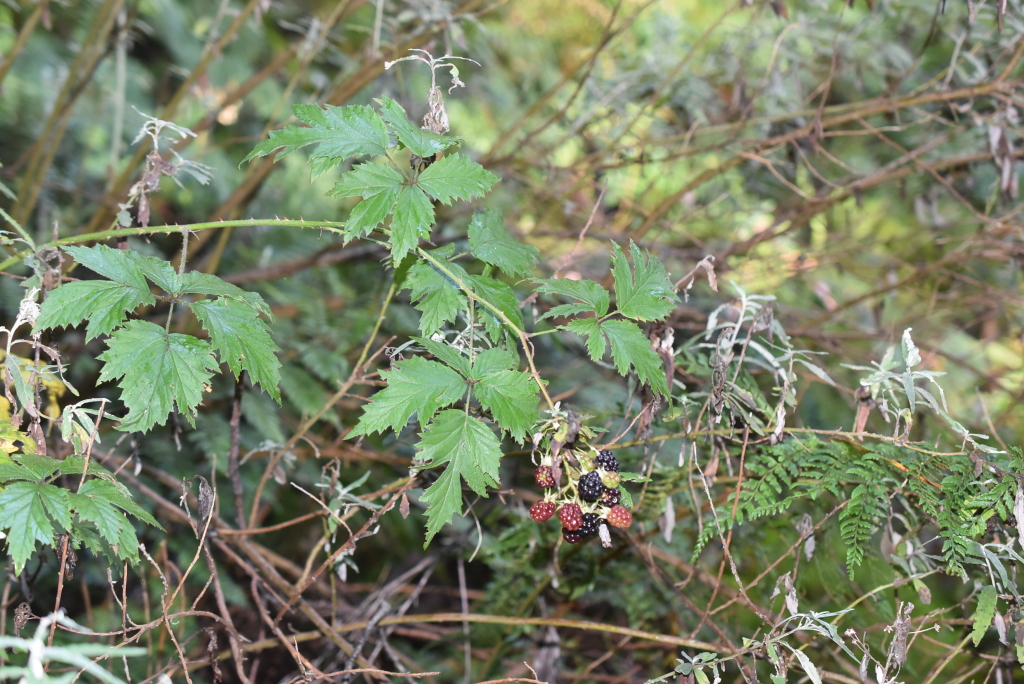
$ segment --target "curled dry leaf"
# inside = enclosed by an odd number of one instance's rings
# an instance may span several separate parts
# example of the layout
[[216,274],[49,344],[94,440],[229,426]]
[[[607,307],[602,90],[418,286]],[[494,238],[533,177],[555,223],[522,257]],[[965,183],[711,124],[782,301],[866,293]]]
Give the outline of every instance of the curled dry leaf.
[[893,634],[893,639],[889,646],[888,660],[894,663],[897,667],[901,667],[907,660],[907,639],[912,625],[910,615],[914,607],[913,603],[905,602],[899,608],[896,619],[892,625],[885,629]]
[[27,602],[23,602],[16,607],[14,614],[14,628],[16,637],[20,635],[20,630],[24,628],[27,624],[28,620],[32,618],[32,611],[30,606]]

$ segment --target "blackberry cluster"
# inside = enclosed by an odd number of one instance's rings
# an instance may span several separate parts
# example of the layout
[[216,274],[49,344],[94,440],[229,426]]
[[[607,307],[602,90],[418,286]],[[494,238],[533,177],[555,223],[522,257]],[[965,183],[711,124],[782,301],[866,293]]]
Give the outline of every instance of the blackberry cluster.
[[593,503],[599,500],[604,491],[605,487],[599,474],[595,471],[582,475],[578,482],[578,489],[580,498],[587,502]]
[[598,452],[569,452],[572,456],[562,461],[560,469],[568,477],[569,483],[563,487],[555,479],[551,456],[544,456],[534,474],[536,484],[546,490],[544,497],[530,508],[530,518],[542,524],[556,515],[561,524],[563,539],[571,545],[599,536],[604,546],[611,547],[609,527],[625,528],[631,526],[632,516],[628,509],[621,505],[623,493],[620,487],[621,479],[619,462],[610,450]]

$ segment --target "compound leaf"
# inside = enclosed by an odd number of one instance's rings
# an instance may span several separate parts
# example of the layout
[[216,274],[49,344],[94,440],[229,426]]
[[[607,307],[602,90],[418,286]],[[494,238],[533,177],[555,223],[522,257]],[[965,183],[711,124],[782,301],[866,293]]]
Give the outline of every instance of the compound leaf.
[[151,256],[145,256],[133,250],[115,250],[128,258],[140,269],[149,280],[165,291],[174,295],[178,295],[180,288],[180,277],[170,262]]
[[662,263],[648,252],[645,256],[631,240],[630,247],[635,274],[631,272],[625,255],[617,244],[612,243],[612,270],[618,310],[626,317],[645,321],[660,320],[673,311],[679,303],[679,299]]
[[350,240],[367,235],[379,225],[380,225],[391,211],[399,194],[399,188],[396,187],[374,195],[358,203],[351,211],[345,226],[345,240]]
[[475,377],[481,377],[502,370],[512,370],[517,368],[519,362],[516,354],[511,351],[498,347],[495,347],[479,352],[473,361],[472,372]]
[[217,276],[197,271],[191,271],[184,274],[181,279],[179,294],[202,294],[223,297],[245,303],[259,313],[264,315],[271,316],[271,309],[258,293],[246,291],[232,284],[226,282]]
[[428,504],[426,546],[437,532],[462,509],[462,479],[479,495],[486,495],[486,488],[499,486],[500,445],[494,433],[486,424],[463,411],[451,409],[440,413],[421,435],[419,459],[430,467],[449,463],[443,474],[421,495],[421,501]]
[[600,322],[595,318],[574,319],[565,327],[569,331],[586,338],[587,349],[592,359],[598,362],[604,355],[610,342],[612,359],[619,373],[625,375],[632,367],[641,381],[650,384],[655,391],[667,396],[668,390],[662,359],[650,348],[650,342],[635,323],[622,320],[611,320]]
[[374,395],[373,402],[367,406],[351,436],[383,431],[389,427],[399,432],[415,412],[422,426],[439,410],[464,396],[466,388],[465,381],[457,372],[443,364],[418,357],[414,357],[397,363],[392,371],[381,371],[381,376],[388,382],[388,386]]
[[581,336],[585,336],[587,349],[592,360],[596,361],[600,361],[605,354],[607,347],[607,341],[601,330],[600,326],[596,318],[584,318],[571,320],[567,326],[569,331]]
[[601,330],[610,343],[613,362],[619,373],[625,375],[631,365],[640,380],[651,385],[652,389],[668,397],[668,390],[664,366],[659,356],[651,349],[650,342],[636,324],[621,320],[612,320],[601,323]]
[[387,130],[381,118],[367,105],[353,105],[341,107],[326,105],[322,108],[313,104],[295,104],[292,109],[296,117],[309,127],[291,125],[270,132],[268,139],[258,144],[245,158],[243,162],[281,150],[276,158],[281,158],[302,147],[318,143],[318,148],[311,154],[311,158],[345,158],[355,156],[384,154],[389,142]]
[[391,225],[391,247],[393,263],[397,266],[408,252],[417,246],[420,238],[428,237],[434,220],[434,209],[430,200],[422,190],[413,186],[407,186],[402,188],[394,208],[394,214]]
[[192,303],[191,307],[205,329],[210,332],[212,347],[218,354],[222,362],[226,363],[237,378],[243,370],[248,371],[251,380],[259,385],[280,403],[279,385],[281,364],[275,353],[278,349],[271,338],[267,325],[248,304],[224,297],[220,297],[215,300],[206,300]]
[[531,374],[510,370],[500,370],[477,378],[473,388],[474,394],[481,405],[490,410],[495,422],[521,444],[539,417],[537,410],[537,386]]
[[357,165],[350,171],[343,174],[328,195],[336,198],[355,197],[359,196],[365,199],[381,193],[393,190],[397,193],[397,188],[402,185],[405,179],[400,172],[390,165],[372,162]]
[[33,481],[40,482],[50,476],[59,469],[63,462],[41,455],[29,453],[13,455],[13,457],[0,454],[0,482],[19,480]]
[[157,424],[164,424],[169,413],[176,408],[192,422],[195,408],[201,401],[210,379],[217,368],[209,343],[188,335],[167,333],[163,328],[147,321],[136,320],[128,323],[111,336],[108,350],[98,357],[105,363],[100,375],[100,381],[121,379],[122,400],[130,411],[122,422],[122,429],[145,432]]
[[70,247],[66,250],[80,263],[109,279],[75,281],[66,283],[50,292],[41,306],[40,315],[35,323],[37,330],[78,324],[87,318],[86,341],[110,332],[124,322],[127,313],[142,305],[153,305],[155,301],[143,272],[125,252],[100,245],[92,248]]
[[163,529],[150,513],[136,503],[123,485],[113,481],[97,479],[92,479],[85,481],[78,493],[101,496],[115,506],[132,515],[148,525]]
[[505,229],[500,212],[495,210],[476,211],[469,226],[469,245],[474,256],[484,262],[496,266],[509,275],[529,276],[539,257],[539,251],[535,247],[522,244],[513,238]]
[[404,109],[397,102],[386,97],[375,100],[380,104],[381,116],[393,129],[399,141],[412,152],[421,157],[429,157],[461,142],[461,138],[436,134],[428,130],[416,126],[410,122]]
[[347,240],[365,235],[381,224],[393,208],[403,187],[405,179],[400,172],[388,165],[376,163],[367,163],[356,166],[352,171],[343,174],[329,195],[340,198],[359,196],[363,198],[351,211],[345,227]]
[[454,154],[443,157],[432,164],[420,174],[417,182],[420,188],[436,199],[447,205],[451,204],[453,199],[466,200],[481,196],[488,191],[499,178],[462,154]]
[[[419,259],[410,269],[406,278],[406,286],[411,289],[411,299],[416,307],[422,314],[419,324],[422,335],[429,335],[441,328],[447,322],[455,320],[459,312],[467,309],[468,303],[466,297],[457,284],[428,262]],[[458,265],[447,261],[438,250],[432,253],[433,257],[441,262],[450,270],[460,277],[467,277],[466,272]]]
[[449,366],[453,368],[463,375],[468,377],[472,375],[469,358],[459,350],[445,343],[432,340],[428,338],[418,337],[414,340],[427,351]]
[[69,499],[70,506],[75,509],[80,519],[94,523],[100,535],[112,547],[117,546],[120,553],[128,551],[131,558],[137,554],[138,542],[134,529],[123,514],[102,494],[86,486],[97,481],[87,481],[79,492],[70,494]]
[[[496,306],[513,325],[521,330],[523,326],[522,317],[518,302],[510,286],[491,277],[480,275],[467,276],[467,279],[475,293],[481,298]],[[479,305],[479,309],[483,318],[488,335],[495,341],[499,340],[502,328],[505,324],[494,312],[489,309]]]
[[609,306],[609,292],[594,281],[588,280],[581,280],[559,279],[551,279],[539,279],[534,282],[539,283],[538,292],[565,296],[586,304],[590,308],[578,309],[563,309],[556,307],[542,316],[540,320],[550,317],[567,315],[592,309],[599,317],[607,314]]
[[70,529],[71,523],[67,490],[48,484],[15,482],[0,492],[0,528],[12,531],[8,536],[8,552],[14,561],[16,575],[20,574],[34,550],[37,541],[47,545],[52,545],[55,532],[53,521],[63,530]]

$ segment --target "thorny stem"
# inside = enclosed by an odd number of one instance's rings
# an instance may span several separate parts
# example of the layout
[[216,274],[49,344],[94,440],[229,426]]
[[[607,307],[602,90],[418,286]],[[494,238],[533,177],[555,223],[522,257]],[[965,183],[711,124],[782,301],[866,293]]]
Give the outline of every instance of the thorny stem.
[[[340,235],[344,234],[343,227],[346,222],[326,221],[315,221],[283,219],[246,219],[242,220],[201,222],[192,224],[151,226],[146,228],[121,228],[70,236],[45,243],[39,246],[37,250],[95,242],[120,237],[174,233],[183,231],[196,232],[228,227],[258,227],[263,226],[317,229]],[[24,250],[0,262],[0,272],[22,261],[33,254],[33,250]]]
[[[179,263],[178,270],[178,274],[179,280],[184,273],[187,259],[189,232],[186,228],[182,230],[183,240],[181,252],[182,257]],[[175,306],[175,302],[173,299],[170,302],[165,329],[169,334]]]

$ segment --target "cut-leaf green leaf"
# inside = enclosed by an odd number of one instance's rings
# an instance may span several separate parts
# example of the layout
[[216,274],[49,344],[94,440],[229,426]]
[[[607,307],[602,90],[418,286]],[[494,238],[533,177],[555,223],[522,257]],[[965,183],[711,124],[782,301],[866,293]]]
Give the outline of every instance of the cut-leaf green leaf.
[[342,107],[326,105],[322,108],[313,104],[294,104],[293,109],[296,118],[308,126],[287,125],[282,129],[271,131],[268,139],[258,144],[245,158],[243,162],[281,150],[276,158],[281,158],[304,146],[318,144],[318,148],[311,154],[311,158],[345,158],[355,156],[384,154],[389,142],[387,130],[382,119],[367,105],[353,105]]
[[466,381],[455,371],[443,364],[418,357],[414,357],[395,364],[394,370],[380,372],[382,377],[388,382],[387,387],[374,395],[372,403],[367,406],[351,436],[380,432],[389,428],[400,431],[415,412],[418,416],[421,425],[425,425],[438,410],[459,400],[466,392]]
[[194,302],[191,306],[204,328],[210,332],[212,346],[219,356],[221,361],[227,364],[236,378],[245,370],[253,382],[258,384],[279,402],[280,362],[275,353],[278,349],[271,337],[267,325],[248,304],[223,297],[213,300]]
[[444,472],[421,496],[421,501],[428,504],[426,546],[437,532],[462,510],[462,479],[479,495],[486,495],[487,487],[497,487],[499,482],[500,445],[494,433],[486,424],[463,411],[451,409],[440,413],[422,434],[418,445],[419,459],[429,466],[448,464]]
[[680,302],[661,262],[648,252],[645,254],[631,241],[630,246],[634,272],[630,271],[629,265],[624,254],[617,244],[612,243],[612,272],[614,276],[614,285],[618,310],[624,316],[638,320],[649,321],[662,319],[674,310]]
[[539,284],[538,292],[546,294],[557,294],[574,299],[584,304],[589,308],[575,309],[561,309],[556,313],[560,306],[546,313],[541,319],[551,317],[568,315],[585,311],[594,311],[599,317],[607,314],[609,306],[609,292],[594,281],[586,280],[553,279],[535,280]]
[[147,321],[131,321],[111,336],[108,350],[99,357],[105,364],[100,375],[100,381],[121,379],[122,400],[129,410],[121,429],[145,432],[155,425],[165,423],[170,412],[176,408],[192,423],[195,409],[199,404],[217,367],[209,343],[187,335],[167,333],[163,328]]
[[420,188],[444,204],[449,205],[455,200],[469,200],[483,195],[498,181],[497,177],[462,154],[453,154],[443,157],[432,164],[420,174],[417,182]]
[[469,226],[469,245],[474,256],[484,262],[495,266],[510,275],[528,276],[532,271],[539,258],[539,251],[535,247],[522,244],[513,238],[505,229],[500,212],[494,210],[476,211]]
[[422,157],[429,157],[461,142],[460,138],[436,134],[428,130],[416,126],[409,121],[405,111],[399,104],[387,97],[383,97],[375,101],[379,102],[381,115],[394,131],[399,141],[413,153]]

